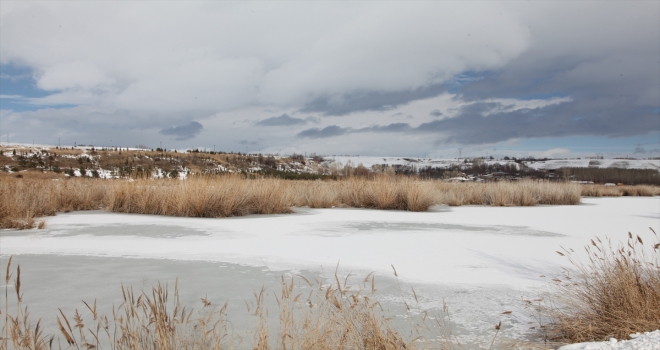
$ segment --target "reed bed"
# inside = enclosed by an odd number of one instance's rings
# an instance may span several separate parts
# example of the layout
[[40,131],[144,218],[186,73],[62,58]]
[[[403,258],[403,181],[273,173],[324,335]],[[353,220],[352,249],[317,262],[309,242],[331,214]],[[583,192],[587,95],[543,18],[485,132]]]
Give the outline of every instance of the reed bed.
[[580,200],[580,186],[574,184],[531,181],[524,181],[516,183],[471,184],[449,183],[405,177],[382,176],[374,179],[352,178],[340,181],[291,181],[271,178],[249,179],[237,176],[191,178],[185,181],[173,180],[140,180],[116,183],[112,188],[108,209],[117,212],[197,217],[221,217],[257,214],[275,214],[291,212],[291,207],[331,208],[335,206],[392,210],[425,211],[431,206],[442,203],[455,206],[471,204],[501,206],[531,206],[541,204],[578,204]]
[[0,228],[13,228],[24,229],[39,226],[35,218],[52,215],[57,212],[76,210],[103,209],[115,212],[194,217],[224,217],[257,214],[279,214],[292,212],[292,207],[330,208],[335,207],[350,207],[392,210],[425,211],[432,205],[445,204],[452,206],[471,205],[512,206],[555,205],[579,205],[581,196],[660,195],[660,188],[652,186],[587,186],[570,183],[527,180],[514,182],[474,183],[456,183],[407,177],[378,176],[374,178],[352,177],[336,181],[295,181],[271,178],[250,179],[240,175],[196,176],[183,181],[172,179],[113,180],[71,178],[51,180],[20,178],[5,176],[0,177]]
[[106,207],[111,191],[109,184],[99,180],[87,179],[78,179],[73,181],[20,179],[5,177],[0,180],[0,228],[30,229],[43,224],[36,222],[35,218],[53,215],[57,212],[62,212],[78,210],[91,210]]
[[112,185],[109,210],[115,212],[194,217],[219,217],[240,216],[254,214],[268,214],[289,213],[294,202],[292,197],[293,193],[285,180],[271,179],[248,180],[238,176],[228,176],[219,178],[194,178],[184,181],[167,179],[163,180],[140,180],[128,182],[119,182]]
[[578,184],[525,180],[516,182],[474,183],[453,183],[439,182],[436,186],[440,195],[439,202],[452,206],[471,205],[514,206],[557,205],[574,205],[580,203],[580,188]]
[[622,186],[587,185],[582,185],[582,190],[581,192],[582,196],[595,197],[607,197],[630,196],[656,196],[660,195],[660,187],[648,185]]
[[558,253],[568,258],[573,268],[566,270],[563,278],[555,279],[554,291],[559,307],[549,310],[554,322],[551,326],[557,336],[566,341],[575,342],[606,340],[610,338],[626,339],[631,333],[653,331],[660,327],[660,242],[656,233],[652,230],[655,241],[645,243],[641,237],[629,233],[627,242],[614,245],[610,240],[602,241],[597,238],[591,240],[591,244],[585,248],[588,254],[587,261],[578,260],[573,250],[564,250]]
[[[16,306],[14,314],[5,302],[3,326],[0,336],[0,349],[41,350],[56,348],[73,349],[237,349],[318,349],[322,350],[347,349],[382,350],[416,349],[432,340],[426,337],[434,326],[426,314],[422,316],[408,315],[412,330],[406,337],[398,331],[392,319],[387,317],[374,296],[375,288],[374,278],[371,273],[358,284],[350,285],[335,273],[335,281],[329,284],[311,282],[301,276],[298,281],[310,286],[302,290],[293,277],[289,279],[281,278],[281,291],[275,294],[278,309],[274,313],[276,322],[269,324],[269,311],[266,306],[266,289],[254,292],[254,303],[246,303],[251,322],[248,332],[235,333],[226,313],[227,304],[215,305],[205,298],[201,298],[202,306],[196,310],[188,308],[179,301],[178,282],[174,287],[172,296],[169,287],[159,284],[150,290],[135,293],[131,287],[121,286],[123,301],[118,307],[112,307],[112,315],[101,315],[97,310],[97,302],[81,302],[83,312],[76,311],[72,316],[60,311],[56,316],[59,334],[44,334],[39,321],[34,324],[24,304],[20,281],[20,265],[11,272],[11,257],[7,265],[6,284],[13,278]],[[435,349],[454,348],[433,340]],[[10,293],[5,287],[6,302]]]

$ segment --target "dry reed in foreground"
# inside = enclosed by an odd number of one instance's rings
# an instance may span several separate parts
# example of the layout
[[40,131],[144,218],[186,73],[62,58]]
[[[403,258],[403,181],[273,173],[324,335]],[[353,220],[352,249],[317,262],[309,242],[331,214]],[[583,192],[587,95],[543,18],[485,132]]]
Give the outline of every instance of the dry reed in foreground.
[[584,262],[577,259],[573,250],[566,250],[558,253],[567,257],[574,269],[566,270],[564,278],[556,280],[555,291],[560,307],[549,311],[555,323],[551,326],[555,333],[562,339],[574,342],[605,340],[611,337],[625,340],[631,333],[650,331],[660,328],[660,267],[659,251],[660,245],[656,233],[651,229],[655,237],[655,243],[644,243],[642,238],[629,233],[628,240],[625,245],[614,246],[610,240],[604,242],[597,238],[587,247],[588,261]]
[[35,218],[50,215],[62,211],[98,209],[103,208],[116,212],[193,217],[223,217],[256,214],[270,214],[289,213],[294,206],[308,206],[314,208],[349,207],[417,211],[425,211],[434,204],[463,205],[528,206],[543,204],[566,205],[579,204],[582,188],[577,184],[537,181],[482,183],[451,183],[407,177],[381,176],[371,179],[353,177],[338,181],[294,181],[270,178],[248,179],[239,175],[210,177],[192,177],[184,181],[170,179],[133,181],[85,179],[47,180],[21,179],[6,176],[0,178],[0,228],[31,228],[35,226]]
[[[172,300],[167,287],[159,284],[150,291],[135,294],[132,288],[122,286],[123,303],[112,311],[111,317],[99,314],[96,301],[84,304],[83,313],[77,312],[68,316],[60,310],[56,317],[60,335],[44,335],[39,322],[33,324],[26,307],[22,307],[22,295],[19,265],[15,272],[14,287],[17,300],[17,312],[12,316],[6,302],[4,312],[5,319],[0,340],[0,349],[42,350],[55,348],[82,349],[218,349],[250,348],[259,350],[274,349],[355,349],[374,350],[415,349],[428,346],[431,339],[425,338],[430,317],[408,315],[412,328],[410,335],[404,336],[394,326],[392,319],[387,317],[374,296],[375,289],[373,275],[369,275],[357,286],[350,286],[335,273],[335,283],[325,285],[300,278],[312,288],[309,293],[299,290],[293,278],[289,280],[281,278],[281,293],[275,293],[278,307],[277,326],[269,326],[269,312],[266,308],[264,288],[254,293],[255,303],[248,307],[252,326],[243,337],[235,334],[226,314],[227,303],[219,307],[202,297],[202,308],[196,311],[188,309],[179,302],[178,284],[175,284]],[[454,345],[433,341],[433,348],[452,349]],[[12,278],[10,257],[7,267],[6,282]],[[9,293],[6,286],[6,301]]]

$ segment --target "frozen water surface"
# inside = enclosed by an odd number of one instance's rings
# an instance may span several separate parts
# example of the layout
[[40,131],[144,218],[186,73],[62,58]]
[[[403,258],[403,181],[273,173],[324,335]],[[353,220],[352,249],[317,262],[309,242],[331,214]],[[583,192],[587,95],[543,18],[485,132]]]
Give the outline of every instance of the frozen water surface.
[[396,267],[407,302],[413,306],[411,287],[418,293],[419,305],[413,310],[428,309],[439,314],[444,301],[448,305],[456,333],[463,342],[490,343],[495,323],[502,321],[501,339],[524,339],[535,322],[532,311],[523,308],[521,298],[538,298],[547,286],[547,277],[559,272],[567,261],[555,252],[561,246],[579,251],[594,236],[625,240],[628,232],[649,238],[649,226],[660,233],[660,197],[622,197],[618,198],[585,198],[581,206],[500,207],[471,206],[455,207],[438,206],[422,213],[357,209],[298,209],[296,214],[209,219],[111,213],[98,211],[68,213],[46,218],[46,229],[25,231],[0,230],[2,266],[11,254],[22,267],[27,302],[33,314],[54,318],[56,306],[68,310],[84,307],[80,301],[98,299],[100,304],[118,304],[121,282],[138,289],[148,288],[157,280],[171,284],[178,276],[183,301],[196,308],[205,294],[217,305],[229,300],[230,312],[239,317],[245,314],[244,300],[251,300],[252,292],[266,286],[272,291],[278,290],[277,276],[300,273],[323,280],[331,277],[339,261],[341,274],[352,272],[359,278],[375,270],[379,296],[391,311],[402,318],[405,312],[401,307],[401,293],[392,272],[391,264]]

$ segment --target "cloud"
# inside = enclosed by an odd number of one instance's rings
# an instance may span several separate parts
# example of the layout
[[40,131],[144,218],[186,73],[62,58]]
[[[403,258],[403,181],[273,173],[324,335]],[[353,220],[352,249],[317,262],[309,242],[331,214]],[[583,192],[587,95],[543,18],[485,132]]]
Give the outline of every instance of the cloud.
[[[316,150],[334,147],[350,152],[383,150],[392,144],[388,133],[398,133],[404,143],[429,152],[434,143],[475,145],[510,140],[549,139],[549,148],[566,147],[561,139],[568,136],[637,137],[659,133],[660,57],[660,5],[656,2],[606,2],[597,7],[585,2],[410,2],[311,2],[302,4],[282,2],[158,2],[108,2],[96,3],[51,1],[47,2],[8,2],[0,7],[0,74],[3,108],[2,132],[27,141],[40,134],[44,139],[60,136],[88,144],[90,139],[125,140],[127,145],[160,142],[162,128],[200,121],[205,132],[194,141],[237,146],[236,140],[248,140],[268,136],[262,145],[292,145]],[[348,144],[327,137],[361,132],[360,141]],[[392,116],[405,123],[381,125]],[[313,120],[299,115],[323,116],[324,124]],[[183,142],[194,134],[172,135]],[[307,129],[297,134],[285,126]],[[343,120],[326,121],[335,116]]]
[[370,90],[372,91],[358,91],[342,94],[341,96],[333,95],[327,95],[321,96],[307,103],[301,108],[300,112],[314,112],[329,116],[343,116],[351,113],[365,111],[387,111],[416,100],[438,96],[447,89],[441,84],[434,84],[436,85],[422,87],[410,90],[386,91]]
[[255,145],[259,144],[259,141],[253,141],[245,140],[242,140],[237,142],[237,143],[243,145]]
[[194,121],[186,125],[177,126],[161,130],[160,133],[164,135],[168,135],[177,136],[176,140],[187,140],[193,138],[199,134],[203,129],[203,125],[195,121]]
[[467,69],[497,69],[526,50],[530,42],[529,30],[515,12],[497,4],[405,3],[311,3],[300,6],[275,2],[256,6],[250,3],[200,3],[186,4],[167,2],[155,5],[140,3],[105,3],[95,6],[62,2],[18,3],[2,7],[2,64],[21,64],[30,67],[36,87],[55,93],[37,101],[45,105],[56,103],[103,105],[124,109],[145,108],[163,110],[200,108],[226,111],[258,105],[298,108],[303,111],[317,112],[327,115],[344,115],[355,111],[384,110],[420,98],[437,95],[444,89],[438,85]]
[[410,124],[405,123],[392,123],[388,125],[373,125],[368,127],[358,128],[345,128],[335,125],[328,126],[322,129],[316,128],[307,129],[297,134],[298,137],[311,138],[326,138],[340,136],[353,133],[397,133],[411,130]]
[[331,125],[325,127],[321,129],[317,128],[312,128],[302,131],[297,134],[298,137],[305,138],[315,139],[332,137],[334,136],[338,136],[346,134],[350,132],[350,128],[343,128],[337,125]]
[[636,154],[640,154],[647,153],[647,150],[645,148],[641,147],[640,148],[639,146],[635,148],[634,153]]
[[436,109],[432,110],[429,114],[430,116],[435,117],[439,117],[443,115],[443,114],[439,109]]
[[264,119],[259,121],[254,125],[263,126],[285,126],[304,125],[310,122],[314,122],[314,123],[318,122],[318,118],[310,117],[304,119],[300,118],[291,117],[287,114],[282,114],[281,116]]
[[[617,99],[601,102],[612,108],[608,110],[600,106],[597,113],[594,112],[594,107],[591,103],[583,104],[576,101],[556,103],[550,100],[545,103],[534,103],[530,104],[526,101],[522,104],[517,106],[494,99],[467,104],[460,108],[457,116],[423,123],[413,130],[414,133],[430,133],[439,135],[438,144],[456,143],[463,144],[484,144],[505,141],[512,139],[551,137],[584,136],[630,137],[636,135],[644,135],[660,129],[657,120],[657,116],[646,110],[628,110],[624,112],[617,105]],[[621,112],[628,116],[623,124],[620,118]]]
[[356,129],[351,132],[374,132],[378,133],[391,132],[402,132],[407,131],[411,129],[410,125],[406,123],[393,123],[388,125],[382,126],[377,125]]

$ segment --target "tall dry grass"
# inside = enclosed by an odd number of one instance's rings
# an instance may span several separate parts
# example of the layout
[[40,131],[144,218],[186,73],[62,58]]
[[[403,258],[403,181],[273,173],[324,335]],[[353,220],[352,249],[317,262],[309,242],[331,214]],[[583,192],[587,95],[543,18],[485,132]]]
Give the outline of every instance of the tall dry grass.
[[373,179],[359,178],[352,178],[341,181],[324,181],[290,182],[291,190],[295,199],[294,206],[308,206],[314,208],[327,208],[335,206],[346,206],[350,207],[395,210],[424,211],[434,204],[439,204],[433,181],[412,179],[404,177],[398,178],[392,178],[385,176]]
[[597,238],[586,248],[588,255],[587,261],[579,260],[573,250],[565,250],[557,253],[568,258],[573,268],[565,271],[564,278],[556,279],[555,292],[559,307],[552,309],[550,314],[554,320],[553,329],[560,338],[572,342],[605,340],[611,337],[626,339],[631,333],[650,331],[660,328],[660,242],[655,232],[651,228],[656,242],[644,242],[642,238],[629,233],[627,243],[615,245],[609,240],[604,242]]
[[524,180],[516,182],[472,183],[454,183],[440,182],[436,183],[436,189],[439,193],[438,201],[451,206],[472,205],[513,206],[556,205],[574,205],[580,203],[581,190],[578,184],[553,182],[544,181]]
[[582,185],[582,190],[581,192],[582,196],[595,197],[607,197],[630,196],[656,196],[660,195],[660,187],[656,186],[646,185],[624,186],[611,186],[597,185]]
[[[434,348],[445,348],[443,344],[425,336],[432,326],[427,316],[408,315],[413,330],[404,335],[396,328],[392,319],[387,316],[374,296],[375,286],[373,275],[366,276],[361,283],[350,285],[335,273],[335,283],[324,284],[299,278],[311,287],[301,291],[293,279],[281,278],[281,291],[275,294],[277,305],[275,325],[271,324],[265,298],[267,294],[264,288],[254,294],[254,303],[246,304],[252,322],[247,332],[235,333],[226,313],[227,304],[217,306],[205,298],[201,298],[202,306],[198,310],[189,309],[179,301],[178,284],[175,284],[172,296],[169,288],[160,284],[150,290],[135,293],[131,287],[121,287],[123,302],[117,307],[112,307],[112,315],[102,315],[97,310],[97,302],[89,303],[83,301],[84,307],[72,315],[67,315],[60,309],[56,317],[59,335],[45,335],[38,320],[35,324],[23,304],[19,265],[15,273],[14,283],[17,311],[11,312],[6,301],[3,311],[5,319],[0,337],[0,349],[43,350],[55,347],[71,349],[238,349],[250,348],[259,350],[274,349],[315,349],[326,350],[343,349],[392,350],[426,348],[432,342]],[[7,268],[6,279],[7,285],[12,276],[10,258]],[[5,287],[7,301],[9,290]]]
[[271,179],[248,180],[238,176],[226,176],[219,178],[212,178],[206,177],[192,178],[185,181],[175,180],[139,180],[128,182],[117,182],[112,186],[108,209],[115,212],[150,214],[193,217],[218,217],[239,216],[253,214],[263,214],[290,213],[293,202],[292,193],[285,180]]
[[57,212],[80,210],[90,210],[105,207],[111,191],[109,185],[99,180],[87,179],[65,180],[49,180],[21,179],[10,177],[3,177],[0,181],[0,228],[14,228],[23,229],[32,228],[36,226],[35,218],[53,215]]
[[543,204],[570,205],[579,203],[582,188],[575,184],[526,180],[517,182],[477,183],[451,183],[407,177],[379,176],[371,179],[352,177],[338,181],[293,181],[270,178],[248,179],[240,175],[208,177],[191,177],[184,181],[171,179],[115,180],[87,179],[48,180],[22,179],[6,176],[0,178],[0,228],[31,228],[35,226],[34,218],[51,215],[60,211],[83,210],[104,208],[116,212],[195,217],[223,217],[256,214],[269,214],[290,213],[292,207],[330,208],[336,206],[393,210],[424,211],[434,204],[462,205],[529,206]]

